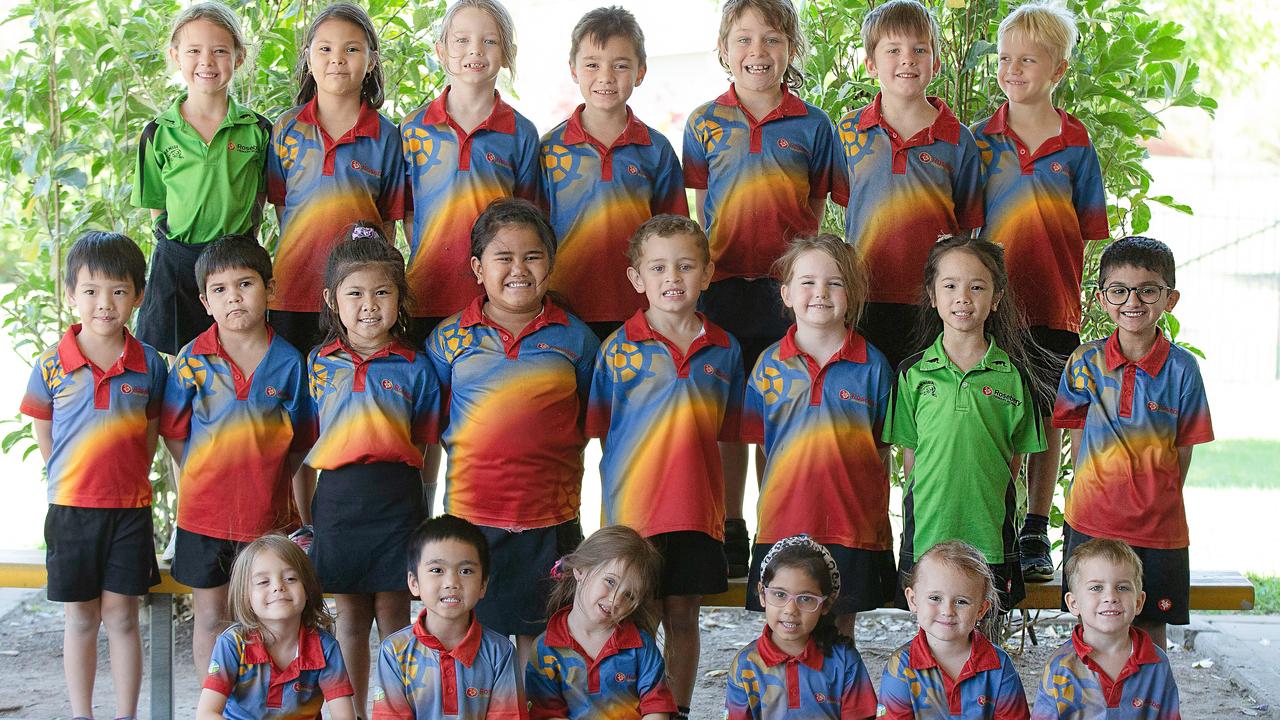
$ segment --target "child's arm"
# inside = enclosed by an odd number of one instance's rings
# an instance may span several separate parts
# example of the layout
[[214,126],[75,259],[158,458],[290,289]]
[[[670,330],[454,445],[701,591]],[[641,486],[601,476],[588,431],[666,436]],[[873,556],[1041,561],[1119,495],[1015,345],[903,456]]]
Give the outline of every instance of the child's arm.
[[907,675],[914,672],[909,667],[907,650],[903,648],[896,651],[889,659],[882,674],[879,695],[878,717],[890,720],[915,720],[915,711],[911,689],[912,679]]
[[493,720],[524,720],[527,714],[527,710],[516,681],[516,654],[514,646],[504,643],[494,660],[495,674],[494,684],[491,691],[486,717]]
[[354,690],[349,680],[338,643],[334,638],[326,633],[321,634],[325,665],[320,671],[317,682],[329,711],[329,717],[333,720],[356,720],[357,716],[353,700]]
[[1177,448],[1178,452],[1178,456],[1180,473],[1180,485],[1184,485],[1187,477],[1192,456],[1193,446],[1183,446]]
[[298,510],[302,525],[312,525],[311,504],[315,487],[317,474],[315,469],[304,464],[299,466],[293,475],[291,480],[293,497]]
[[678,706],[665,681],[666,673],[663,656],[653,639],[646,633],[642,635],[644,643],[638,655],[638,666],[637,688],[639,696],[639,710],[642,715],[642,720],[665,720],[678,711]]
[[43,460],[47,464],[52,451],[52,421],[36,418],[33,421],[33,429],[39,450]]
[[569,712],[561,691],[561,686],[564,680],[560,665],[556,656],[548,651],[544,644],[544,636],[539,636],[533,656],[528,662],[525,669],[525,691],[529,704],[529,720],[568,720]]
[[842,689],[840,704],[840,720],[873,720],[878,714],[877,698],[869,674],[859,653],[851,647],[847,647],[845,685]]
[[[1072,467],[1075,468],[1078,464],[1078,458],[1082,443],[1083,431],[1079,429],[1070,429],[1069,433],[1071,444],[1071,453]],[[1185,480],[1186,467],[1183,467],[1183,477]],[[1188,451],[1188,466],[1189,464],[1190,454]]]
[[204,688],[201,692],[198,703],[196,720],[223,720],[223,714],[227,701],[227,696],[209,688]]
[[325,702],[330,714],[327,716],[332,720],[357,720],[354,704],[352,697],[348,696]]
[[903,462],[904,478],[909,478],[914,464],[914,449],[905,447],[902,448],[903,458]]
[[415,447],[423,458],[423,465],[420,471],[420,477],[424,502],[424,506],[429,513],[433,506],[435,493],[437,485],[437,480],[436,476],[428,466],[425,460],[428,448],[428,444],[416,444]]

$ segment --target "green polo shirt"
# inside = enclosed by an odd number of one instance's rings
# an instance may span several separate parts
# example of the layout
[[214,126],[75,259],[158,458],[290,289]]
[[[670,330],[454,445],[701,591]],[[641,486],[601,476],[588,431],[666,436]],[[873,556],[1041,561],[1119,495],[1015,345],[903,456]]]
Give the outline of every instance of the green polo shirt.
[[992,565],[1018,560],[1015,531],[1016,491],[1008,465],[1015,454],[1045,450],[1045,436],[1029,384],[1004,351],[989,338],[989,350],[980,362],[964,373],[945,355],[941,334],[929,348],[903,362],[884,425],[884,440],[916,451],[904,498],[904,530],[902,556],[915,561],[937,542],[960,539],[977,547]]
[[187,96],[183,94],[161,115],[146,125],[140,139],[132,198],[133,206],[162,210],[156,221],[156,230],[168,239],[189,244],[202,244],[228,233],[252,233],[255,223],[254,210],[257,197],[266,192],[265,161],[270,142],[271,122],[229,98],[227,115],[208,144],[181,116],[180,106]]

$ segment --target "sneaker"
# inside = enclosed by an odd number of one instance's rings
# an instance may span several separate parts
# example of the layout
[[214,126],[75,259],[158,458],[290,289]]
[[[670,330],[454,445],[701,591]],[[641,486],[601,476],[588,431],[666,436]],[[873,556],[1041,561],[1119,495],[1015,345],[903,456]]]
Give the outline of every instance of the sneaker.
[[725,519],[724,530],[724,553],[726,558],[729,578],[745,578],[748,574],[750,562],[750,553],[749,536],[744,519]]
[[1050,550],[1051,546],[1047,534],[1028,534],[1019,536],[1019,546],[1023,578],[1025,582],[1040,583],[1047,582],[1053,579],[1054,571],[1054,565],[1050,556]]

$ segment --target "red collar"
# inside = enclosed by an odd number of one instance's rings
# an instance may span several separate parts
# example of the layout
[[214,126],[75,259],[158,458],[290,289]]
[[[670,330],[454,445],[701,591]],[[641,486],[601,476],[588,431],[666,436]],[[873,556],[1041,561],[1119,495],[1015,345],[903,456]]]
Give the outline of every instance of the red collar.
[[[927,143],[942,141],[955,145],[960,142],[960,122],[941,98],[930,96],[926,100],[940,112],[932,124],[923,130],[926,135]],[[878,92],[872,103],[861,111],[857,128],[864,131],[878,125],[888,129],[889,127],[883,119],[881,108],[882,96]],[[903,138],[904,142],[913,138]]]
[[[296,676],[296,672],[287,672],[296,668],[296,671],[321,669],[327,666],[319,634],[315,629],[301,626],[299,632],[297,658],[285,670],[287,675]],[[245,638],[245,662],[249,664],[270,664],[275,667],[269,652],[257,630],[248,632]]]
[[[607,148],[610,149],[632,144],[639,145],[651,145],[651,137],[648,127],[642,122],[636,118],[632,110],[628,106],[627,111],[627,123],[623,133]],[[582,125],[581,115],[586,106],[585,103],[579,105],[569,117],[564,134],[564,143],[569,144],[577,144],[588,142],[599,147],[604,148],[603,144],[586,132]]]
[[[479,130],[484,129],[507,134],[514,134],[516,125],[514,109],[502,100],[499,92],[495,89],[494,93],[495,101],[494,106],[489,116],[466,135],[472,135]],[[443,92],[428,105],[422,120],[424,124],[438,125],[451,124],[451,118],[447,111],[447,98],[452,87],[447,85]]]
[[[980,632],[974,630],[972,634],[971,652],[959,675],[955,680],[957,684],[966,679],[977,675],[978,673],[998,669],[1001,664],[999,657],[990,641]],[[912,669],[920,670],[940,667],[931,651],[924,630],[919,630],[909,646],[909,664]]]
[[[549,620],[546,631],[545,641],[548,646],[572,649],[584,657],[590,657],[571,634],[568,622],[568,616],[572,608],[568,606],[556,612]],[[631,649],[643,647],[643,642],[639,630],[632,621],[624,621],[615,627],[610,637],[604,645],[596,661],[615,654],[624,649]]]
[[318,350],[318,356],[329,356],[341,350],[349,354],[358,364],[366,363],[379,358],[386,357],[393,353],[402,357],[409,362],[413,362],[415,358],[415,350],[400,340],[395,340],[375,353],[359,361],[360,356],[341,338],[337,338]]
[[426,631],[426,617],[428,610],[424,608],[413,625],[413,633],[416,639],[427,647],[440,653],[442,657],[446,656],[461,661],[468,669],[472,666],[481,644],[483,629],[481,625],[475,618],[473,612],[467,633],[462,640],[451,650],[446,649],[436,637]]
[[[866,340],[851,327],[844,343],[837,353],[828,363],[835,360],[841,360],[859,363],[867,363]],[[780,343],[779,358],[784,361],[800,355],[808,356],[796,345],[795,336],[797,329],[797,325],[793,323]]]
[[[652,328],[644,314],[644,310],[638,310],[623,324],[627,339],[634,342],[645,340],[658,340],[670,343],[665,337]],[[696,313],[697,317],[703,322],[704,334],[700,337],[705,338],[707,344],[723,347],[729,347],[729,338],[727,332],[718,326],[708,322],[702,313]],[[690,351],[694,350],[694,345],[690,345]]]
[[[807,115],[808,109],[804,102],[783,84],[782,89],[782,102],[765,116],[755,120],[755,124],[761,124],[780,118]],[[751,118],[750,114],[741,104],[736,93],[736,86],[732,82],[730,88],[715,100],[715,103],[723,106],[738,107]]]
[[[375,140],[380,139],[381,122],[378,112],[367,103],[362,101],[359,114],[355,125],[345,134],[340,138],[334,139],[335,142],[351,141],[358,137],[369,137]],[[305,104],[296,117],[297,121],[319,127],[319,122],[316,114],[317,110],[317,99],[313,98]]]
[[[83,355],[76,338],[82,329],[82,324],[78,323],[70,326],[64,334],[58,345],[57,353],[64,372],[68,373],[92,363]],[[120,366],[125,370],[143,373],[147,372],[146,356],[142,344],[138,341],[124,327],[124,349],[121,356],[112,367]],[[98,368],[106,372],[112,368]]]
[[[1129,636],[1133,650],[1118,680],[1130,676],[1135,673],[1140,665],[1161,663],[1161,659],[1149,635],[1139,628],[1130,625]],[[1074,627],[1071,637],[1073,648],[1078,657],[1097,673],[1101,670],[1089,655],[1094,649],[1083,640],[1083,625],[1078,624]]]
[[[1059,137],[1063,147],[1075,146],[1086,147],[1090,145],[1090,140],[1087,130],[1077,118],[1061,109],[1055,109],[1061,119],[1061,128]],[[1008,117],[1009,103],[1007,100],[989,119],[982,130],[983,134],[1009,134]],[[1036,152],[1037,148],[1027,148],[1031,152]]]
[[1105,344],[1105,360],[1108,371],[1114,371],[1127,364],[1132,364],[1144,370],[1150,377],[1157,377],[1164,365],[1171,349],[1171,344],[1162,332],[1157,331],[1157,338],[1150,351],[1142,358],[1136,361],[1130,361],[1124,354],[1119,343],[1118,330],[1108,337]]
[[[224,358],[228,358],[221,344],[218,325],[215,323],[195,338],[191,347],[192,353],[200,355],[214,355]],[[275,333],[271,326],[267,323],[266,328],[269,343],[274,339]]]
[[[543,309],[520,334],[525,335],[552,324],[568,325],[568,317],[565,311],[551,301],[549,297],[543,297]],[[483,305],[486,300],[486,295],[480,295],[473,299],[462,311],[459,321],[460,327],[471,327],[477,325],[483,325],[496,328],[500,327],[483,314]]]
[[813,638],[809,638],[803,652],[796,657],[788,654],[777,646],[772,639],[772,630],[767,624],[757,642],[757,649],[762,660],[769,666],[774,666],[788,662],[799,662],[814,670],[820,671],[823,666],[824,657]]

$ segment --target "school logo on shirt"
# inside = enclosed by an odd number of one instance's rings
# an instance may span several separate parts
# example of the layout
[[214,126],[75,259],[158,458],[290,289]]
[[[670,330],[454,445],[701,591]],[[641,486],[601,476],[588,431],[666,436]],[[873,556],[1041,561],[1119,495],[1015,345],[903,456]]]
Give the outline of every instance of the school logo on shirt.
[[705,374],[713,376],[728,383],[729,379],[728,375],[721,370],[708,363],[703,365],[703,370]]
[[410,393],[400,385],[389,379],[383,379],[380,384],[386,390],[393,392],[398,395],[407,400],[412,400]]
[[935,165],[951,173],[953,169],[950,164],[926,151],[922,151],[918,154],[918,158],[922,163]]
[[779,138],[776,143],[778,148],[781,150],[790,150],[804,154],[807,154],[807,150],[804,146],[785,138]]
[[272,386],[267,386],[265,389],[265,394],[269,397],[273,398],[277,396],[278,392],[276,388]]
[[498,156],[491,151],[485,153],[485,158],[489,163],[503,167],[509,170],[514,170],[513,166],[505,159]]
[[977,696],[977,704],[981,706],[981,705],[985,705],[988,701],[987,697],[983,695]]
[[1154,401],[1148,401],[1146,404],[1147,409],[1151,412],[1158,412],[1176,417],[1179,414],[1177,409],[1160,405]]
[[261,146],[239,144],[232,141],[228,141],[227,148],[228,151],[245,153],[257,153],[262,149]]
[[932,397],[937,397],[937,391],[936,384],[931,380],[923,380],[917,384],[915,390],[918,395]]
[[381,172],[375,168],[373,168],[357,160],[351,160],[350,165],[351,169],[355,170],[375,178],[381,178]]
[[467,698],[487,697],[492,693],[487,689],[472,687],[468,687],[465,691]]
[[834,698],[826,696],[825,694],[820,692],[815,692],[814,697],[815,701],[820,704],[824,704],[830,702],[834,702]]
[[184,155],[180,147],[176,145],[158,150],[159,152],[167,161],[175,161],[183,159]]
[[1055,173],[1063,173],[1063,165],[1059,162],[1056,161],[1051,163],[1050,170]]
[[871,403],[869,399],[856,393],[850,391],[846,389],[841,389],[839,395],[842,400],[849,401],[859,404],[865,407],[871,407]]
[[983,386],[982,391],[983,395],[996,398],[1014,407],[1019,407],[1022,403],[1022,401],[1008,394],[989,386]]
[[131,394],[135,391],[132,385],[128,383],[122,383],[120,387],[120,391],[124,394]]
[[1172,609],[1173,604],[1170,599],[1166,598],[1161,598],[1158,602],[1158,606],[1161,611],[1167,612]]

